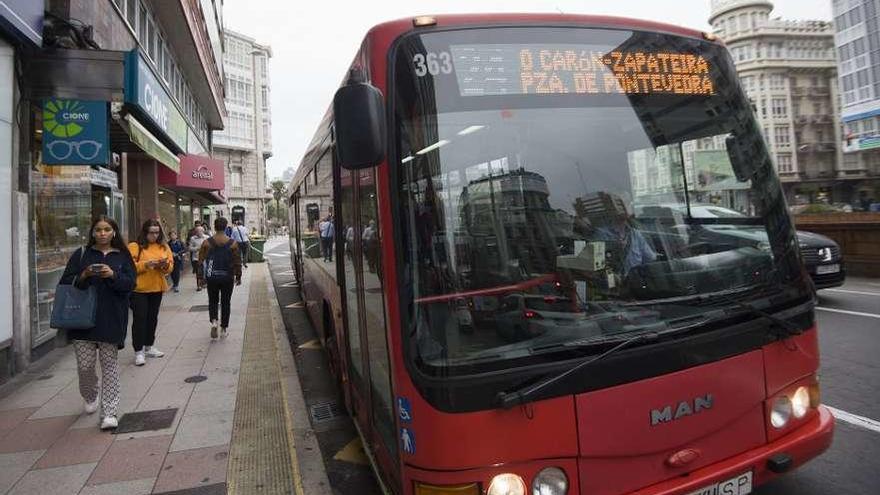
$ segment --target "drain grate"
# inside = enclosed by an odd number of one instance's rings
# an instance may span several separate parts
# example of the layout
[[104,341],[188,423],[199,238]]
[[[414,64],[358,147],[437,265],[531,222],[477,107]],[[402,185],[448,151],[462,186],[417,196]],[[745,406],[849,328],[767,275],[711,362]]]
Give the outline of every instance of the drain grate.
[[336,400],[332,401],[319,403],[312,405],[309,409],[313,424],[314,423],[321,423],[331,421],[344,415],[343,411],[339,403]]
[[122,416],[119,422],[119,427],[112,433],[117,434],[130,433],[142,431],[150,431],[161,430],[169,427],[173,424],[178,408],[165,409],[130,413],[128,413]]
[[194,305],[190,307],[189,312],[207,312],[210,306],[206,305]]

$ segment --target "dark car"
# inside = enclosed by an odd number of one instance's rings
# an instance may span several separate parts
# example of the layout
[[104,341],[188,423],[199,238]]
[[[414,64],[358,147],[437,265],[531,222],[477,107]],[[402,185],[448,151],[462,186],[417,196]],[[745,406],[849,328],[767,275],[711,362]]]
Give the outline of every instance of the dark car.
[[842,253],[840,247],[834,240],[819,234],[797,230],[797,235],[803,262],[817,289],[831,288],[843,285],[845,280],[845,271]]
[[[845,271],[843,257],[840,247],[834,240],[819,234],[803,231],[797,231],[799,246],[804,264],[814,283],[816,289],[824,289],[843,285],[845,281]],[[702,226],[706,232],[716,236],[729,236],[745,241],[755,242],[758,247],[769,249],[766,240],[766,233],[763,228],[756,228],[750,229],[735,225],[718,224]],[[745,216],[738,211],[716,205],[704,204],[690,204],[691,216],[698,218],[728,218]],[[659,205],[653,212],[664,208],[669,210],[668,214],[675,212],[684,214],[684,205]]]

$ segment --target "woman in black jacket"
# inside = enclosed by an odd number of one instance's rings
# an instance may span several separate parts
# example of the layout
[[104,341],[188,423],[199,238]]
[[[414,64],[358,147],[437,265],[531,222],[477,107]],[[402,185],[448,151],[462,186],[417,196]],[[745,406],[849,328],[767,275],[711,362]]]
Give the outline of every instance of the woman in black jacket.
[[72,284],[81,289],[93,286],[97,293],[97,308],[94,327],[86,330],[67,330],[68,335],[73,341],[78,367],[80,393],[84,400],[86,413],[94,413],[98,408],[97,376],[95,371],[96,357],[100,359],[102,372],[101,389],[101,429],[112,429],[118,426],[117,411],[119,400],[118,349],[123,347],[127,332],[128,320],[129,297],[135,286],[135,267],[115,220],[102,215],[93,222],[87,247],[78,249],[69,260],[59,284]]

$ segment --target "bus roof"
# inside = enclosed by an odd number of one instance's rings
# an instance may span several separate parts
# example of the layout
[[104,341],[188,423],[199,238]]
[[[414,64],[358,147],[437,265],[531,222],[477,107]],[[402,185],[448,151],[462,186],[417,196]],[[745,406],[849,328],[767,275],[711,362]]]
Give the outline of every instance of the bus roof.
[[414,28],[413,21],[415,17],[402,18],[379,24],[370,29],[368,36],[379,34],[386,35],[397,35],[415,29],[429,30],[435,28],[475,25],[526,25],[530,24],[541,25],[553,24],[558,25],[580,25],[594,27],[605,27],[663,32],[691,37],[703,38],[703,31],[652,21],[613,16],[548,13],[484,13],[482,14],[450,14],[426,15],[437,20],[436,25],[423,28]]

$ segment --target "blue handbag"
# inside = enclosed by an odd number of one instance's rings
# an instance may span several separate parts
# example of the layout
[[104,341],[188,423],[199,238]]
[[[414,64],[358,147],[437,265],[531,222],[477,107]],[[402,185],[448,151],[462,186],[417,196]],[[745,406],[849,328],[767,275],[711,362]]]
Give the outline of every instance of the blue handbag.
[[[91,285],[85,290],[79,289],[73,284],[59,284],[56,288],[50,320],[50,327],[57,329],[72,330],[94,329],[97,305],[97,296],[96,289]],[[85,248],[83,248],[80,260],[80,268],[85,254]]]

